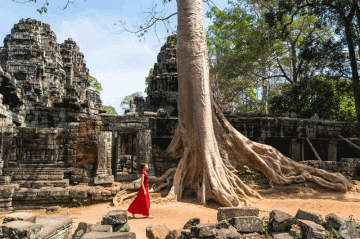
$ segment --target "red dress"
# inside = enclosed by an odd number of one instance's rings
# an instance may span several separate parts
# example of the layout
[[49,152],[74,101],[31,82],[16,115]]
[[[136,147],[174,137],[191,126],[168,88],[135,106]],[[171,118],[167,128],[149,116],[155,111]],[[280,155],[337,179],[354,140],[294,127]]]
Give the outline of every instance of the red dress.
[[145,216],[149,216],[150,202],[150,198],[148,188],[148,182],[149,176],[144,172],[140,173],[143,174],[144,174],[144,186],[147,193],[145,197],[144,192],[144,191],[142,187],[140,187],[139,191],[136,198],[135,199],[130,205],[127,211],[134,214],[141,214]]

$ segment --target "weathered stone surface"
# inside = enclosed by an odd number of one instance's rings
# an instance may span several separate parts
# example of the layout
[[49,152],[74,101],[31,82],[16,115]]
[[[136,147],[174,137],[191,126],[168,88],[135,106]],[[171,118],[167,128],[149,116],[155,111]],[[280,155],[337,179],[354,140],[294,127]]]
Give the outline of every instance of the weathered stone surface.
[[162,222],[159,223],[153,224],[149,226],[146,227],[146,237],[150,239],[165,239],[168,234],[172,230]]
[[229,228],[233,228],[229,222],[228,220],[223,220],[215,223],[215,227],[216,229],[227,228],[225,229]]
[[177,229],[179,230],[172,230],[167,234],[165,239],[177,239],[182,235],[181,233],[182,229]]
[[296,217],[297,219],[301,219],[316,222],[314,223],[321,224],[323,222],[323,218],[322,215],[318,214],[318,213],[303,209],[299,209],[297,212]]
[[325,217],[327,224],[327,228],[330,232],[332,228],[336,230],[339,230],[342,224],[346,223],[345,222],[344,218],[340,217],[333,213],[326,215]]
[[39,238],[43,229],[43,226],[41,225],[26,221],[10,221],[12,222],[5,223],[0,225],[0,237],[7,238],[14,238],[28,239]]
[[242,234],[242,237],[240,238],[245,239],[257,239],[261,236],[260,235],[259,233],[245,233],[247,234]]
[[130,230],[130,228],[129,223],[124,223],[122,224],[118,224],[112,225],[114,233],[115,232],[129,232]]
[[232,228],[231,229],[227,228],[222,228],[218,230],[216,230],[216,234],[215,238],[220,239],[239,239],[241,238],[241,234],[236,231],[236,229]]
[[84,222],[80,222],[77,229],[75,231],[73,237],[73,239],[81,239],[82,237],[85,233],[91,232],[91,227],[92,229],[93,224],[86,223]]
[[46,207],[46,212],[55,212],[60,210],[62,208],[59,206],[52,206],[47,208]]
[[44,227],[41,233],[41,238],[46,239],[48,239],[69,238],[71,236],[72,232],[72,226],[73,220],[65,216],[59,215],[41,215],[43,216],[39,216],[36,220],[36,224],[41,225]]
[[85,234],[84,234],[82,238],[80,239],[136,239],[136,234],[133,232],[90,232]]
[[289,233],[285,232],[271,232],[270,235],[273,236],[274,239],[293,239],[293,238]]
[[191,228],[191,237],[198,238],[210,238],[215,237],[216,233],[215,224],[213,223],[201,223],[197,225],[192,227]]
[[325,228],[315,222],[306,220],[298,219],[297,222],[300,227],[302,231],[303,236],[306,238],[321,239],[325,238]]
[[184,229],[182,230],[181,231],[181,238],[184,239],[191,239],[191,230],[189,229]]
[[18,221],[18,220],[22,221],[26,221],[34,223],[36,222],[36,215],[32,213],[20,212],[15,212],[17,213],[13,213],[5,215],[3,222],[4,223],[10,222],[13,221]]
[[105,225],[110,225],[123,224],[127,222],[128,220],[127,211],[125,210],[114,210],[107,213],[107,214],[103,216],[102,220],[102,224]]
[[217,216],[217,220],[220,221],[226,219],[226,220],[234,217],[253,216],[259,217],[259,209],[254,207],[219,207],[218,210]]
[[302,238],[302,231],[298,229],[290,229],[289,231],[289,235],[293,237],[294,238]]
[[185,224],[183,228],[183,229],[187,229],[191,228],[191,227],[199,224],[200,222],[200,218],[196,217],[194,218],[192,218],[186,223]]
[[356,239],[360,238],[360,233],[358,229],[353,225],[347,222],[341,225],[338,232],[340,236],[344,239]]
[[273,210],[269,213],[269,226],[270,230],[275,231],[288,231],[292,226],[295,222],[295,218],[291,215],[281,211],[277,209]]
[[253,216],[247,216],[245,217],[234,217],[230,219],[229,218],[229,223],[239,232],[259,232],[261,227],[265,226],[264,225],[264,223],[260,218]]
[[92,225],[91,228],[91,232],[113,232],[113,228],[112,225],[108,225],[94,224],[96,225]]

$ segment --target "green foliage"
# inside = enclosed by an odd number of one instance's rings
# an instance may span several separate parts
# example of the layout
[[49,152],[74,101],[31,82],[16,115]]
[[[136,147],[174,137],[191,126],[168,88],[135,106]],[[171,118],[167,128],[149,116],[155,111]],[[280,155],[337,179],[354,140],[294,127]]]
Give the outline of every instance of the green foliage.
[[334,229],[332,229],[332,232],[331,230],[328,238],[332,238],[341,239],[341,237],[338,232]]
[[135,92],[130,95],[124,97],[120,104],[120,106],[121,106],[123,110],[125,110],[129,109],[130,103],[130,101],[134,99],[136,97],[143,97],[143,94],[140,92]]
[[146,88],[145,89],[145,93],[147,93],[147,89],[150,83],[151,76],[153,75],[153,70],[155,69],[151,68],[149,72],[149,74],[145,79],[145,84]]
[[18,210],[16,209],[18,208],[14,207],[12,208],[12,212],[14,212]]
[[102,106],[105,108],[106,112],[106,113],[111,114],[115,114],[115,115],[119,114],[117,113],[115,108],[112,106]]
[[104,90],[102,88],[102,86],[100,82],[98,82],[98,80],[96,78],[90,75],[89,74],[90,87],[100,93],[100,91]]
[[269,230],[269,226],[264,226],[266,227],[261,227],[260,230],[260,234],[266,234]]
[[347,134],[347,136],[355,134],[356,130],[355,102],[353,96],[351,82],[342,78],[335,76],[330,77],[320,76],[316,76],[311,78],[302,78],[297,84],[283,84],[281,88],[281,93],[272,95],[270,99],[270,111],[273,113],[297,113],[299,118],[311,118],[315,113],[322,119],[345,121],[344,130]]
[[76,207],[83,207],[83,206],[82,202],[78,202],[76,205]]
[[222,216],[222,220],[226,220],[226,216],[225,213],[222,213],[221,218]]
[[350,218],[350,222],[348,222],[352,225],[356,225],[356,221],[354,217],[352,216],[354,215],[350,215],[349,218]]
[[43,95],[47,95],[48,94],[47,89],[47,87],[45,86],[42,87],[43,93]]
[[260,174],[258,173],[254,172],[256,171],[249,170],[251,169],[247,166],[246,165],[242,166],[245,168],[245,171],[239,173],[239,175],[250,175],[254,178]]

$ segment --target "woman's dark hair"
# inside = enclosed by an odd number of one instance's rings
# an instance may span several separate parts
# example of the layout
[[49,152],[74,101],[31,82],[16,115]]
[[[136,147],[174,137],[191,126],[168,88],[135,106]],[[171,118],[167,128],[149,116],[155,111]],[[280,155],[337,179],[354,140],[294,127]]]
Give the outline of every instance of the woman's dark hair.
[[145,163],[141,163],[143,164],[140,164],[140,171],[141,173],[144,169],[146,164]]

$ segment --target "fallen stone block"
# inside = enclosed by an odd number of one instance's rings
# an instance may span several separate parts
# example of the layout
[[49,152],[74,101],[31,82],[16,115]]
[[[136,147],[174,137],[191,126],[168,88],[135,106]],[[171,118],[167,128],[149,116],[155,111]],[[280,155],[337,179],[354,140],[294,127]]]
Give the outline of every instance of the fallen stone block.
[[91,227],[92,229],[93,224],[86,223],[84,222],[80,222],[77,229],[75,231],[73,237],[73,239],[81,239],[82,237],[85,233],[91,232]]
[[181,235],[181,229],[177,229],[179,230],[172,230],[167,234],[165,239],[178,239]]
[[285,232],[274,232],[270,233],[271,237],[272,235],[274,239],[293,239],[293,238],[289,233]]
[[302,231],[298,229],[290,229],[289,232],[290,236],[292,236],[294,238],[302,238]]
[[5,223],[13,221],[26,221],[34,223],[36,222],[36,215],[32,213],[20,212],[15,212],[17,213],[13,213],[5,215],[3,222],[4,223]]
[[231,225],[228,221],[229,220],[223,220],[221,221],[220,221],[216,223],[215,224],[215,228],[218,229],[227,228],[225,229],[232,228],[234,227],[232,226]]
[[236,229],[232,228],[233,229],[226,228],[222,228],[218,230],[216,230],[216,234],[215,238],[220,239],[224,238],[227,239],[238,239],[242,238],[240,233],[237,232]]
[[197,218],[192,218],[184,225],[183,229],[187,229],[191,228],[191,227],[199,224],[200,222],[200,218],[196,217]]
[[146,237],[150,239],[154,239],[165,238],[171,230],[171,229],[162,222],[154,224],[153,224],[147,227],[146,228]]
[[107,214],[103,216],[102,220],[102,224],[105,225],[111,225],[122,224],[127,223],[128,219],[127,212],[126,210],[114,210],[107,213]]
[[332,229],[339,230],[341,226],[341,225],[345,223],[345,222],[344,218],[340,217],[333,213],[326,215],[325,217],[327,224],[327,228],[330,232]]
[[220,207],[218,208],[217,219],[218,221],[225,220],[227,220],[234,217],[253,216],[259,217],[259,209],[254,207]]
[[114,183],[114,175],[99,175],[94,177],[94,183],[95,185],[104,184],[110,184]]
[[297,222],[300,227],[302,231],[302,236],[303,234],[304,238],[323,239],[325,238],[325,228],[315,222],[306,220],[298,219]]
[[264,222],[259,218],[255,216],[247,216],[245,217],[234,217],[230,219],[229,218],[229,222],[238,232],[242,233],[243,232],[259,232],[261,227],[265,226],[264,225]]
[[261,236],[260,235],[259,233],[246,233],[248,234],[243,234],[241,238],[244,239],[257,239]]
[[96,225],[92,225],[91,230],[91,232],[113,232],[113,228],[112,225],[108,225],[94,224]]
[[41,225],[44,227],[40,235],[42,239],[55,239],[70,238],[70,237],[72,233],[72,226],[73,220],[65,216],[59,215],[41,215],[43,216],[39,216],[36,220],[36,224]]
[[275,209],[269,213],[269,229],[272,231],[288,231],[292,226],[295,222],[295,218],[291,215],[281,211],[277,209]]
[[46,212],[55,212],[60,210],[62,208],[59,206],[52,206],[47,208],[46,207]]
[[198,238],[208,238],[215,237],[216,233],[215,224],[213,223],[201,223],[197,225],[192,227],[191,228],[191,237]]
[[84,234],[81,239],[136,239],[136,234],[133,232],[91,232]]
[[0,237],[3,238],[9,238],[13,239],[17,238],[26,239],[33,239],[38,238],[40,237],[43,230],[43,226],[31,222],[25,221],[10,221],[12,222],[5,223],[0,225]]
[[338,232],[342,239],[356,239],[360,238],[360,233],[356,227],[348,222],[346,222],[341,225]]
[[113,229],[113,232],[128,232],[130,231],[130,227],[128,223],[122,223],[124,224],[120,224],[112,225]]
[[316,222],[314,223],[321,224],[323,222],[323,218],[322,215],[319,214],[308,210],[303,209],[299,209],[297,212],[296,217],[297,219],[301,219]]
[[185,229],[181,230],[181,239],[191,239],[191,231],[188,229]]

